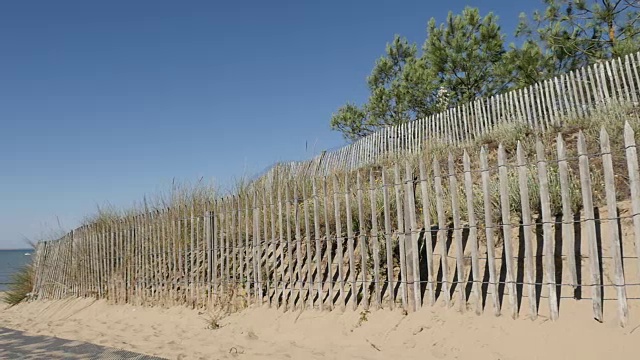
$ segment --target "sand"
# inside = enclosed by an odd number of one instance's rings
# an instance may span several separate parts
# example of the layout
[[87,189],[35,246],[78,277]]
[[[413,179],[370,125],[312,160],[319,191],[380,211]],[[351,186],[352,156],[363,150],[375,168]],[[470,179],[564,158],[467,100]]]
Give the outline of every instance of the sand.
[[309,310],[292,312],[256,307],[220,318],[218,330],[209,328],[211,313],[183,308],[147,308],[128,305],[109,305],[104,300],[79,299],[36,301],[0,310],[0,325],[37,334],[84,341],[172,359],[341,359],[535,359],[568,358],[592,359],[613,358],[636,358],[640,352],[640,306],[631,306],[632,317],[626,329],[619,327],[613,317],[610,312],[602,324],[590,318],[591,302],[567,300],[562,303],[560,320],[553,322],[542,316],[532,322],[525,314],[514,320],[507,316],[495,317],[489,311],[480,316],[438,304],[407,315],[401,311],[375,310],[367,314],[351,311],[322,312]]

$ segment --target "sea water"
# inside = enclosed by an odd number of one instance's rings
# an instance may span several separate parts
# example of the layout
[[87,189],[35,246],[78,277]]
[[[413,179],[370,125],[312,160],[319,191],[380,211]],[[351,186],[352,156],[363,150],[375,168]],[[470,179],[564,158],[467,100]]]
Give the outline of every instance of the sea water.
[[0,250],[0,291],[4,291],[8,289],[8,285],[11,283],[11,275],[32,260],[33,249],[23,249],[21,250]]

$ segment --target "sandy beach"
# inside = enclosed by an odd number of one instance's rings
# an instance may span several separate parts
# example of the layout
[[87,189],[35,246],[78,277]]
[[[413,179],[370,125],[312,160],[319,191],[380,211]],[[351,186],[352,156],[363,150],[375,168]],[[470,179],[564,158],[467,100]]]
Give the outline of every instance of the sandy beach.
[[328,312],[308,311],[284,312],[280,310],[255,307],[220,318],[217,329],[210,328],[212,313],[179,307],[169,308],[147,308],[128,305],[109,305],[104,300],[80,299],[31,302],[0,310],[0,325],[34,334],[84,341],[172,359],[345,359],[349,358],[372,359],[431,359],[533,359],[566,358],[599,359],[604,357],[619,358],[634,358],[640,351],[640,309],[636,306],[629,309],[633,315],[626,329],[619,327],[614,319],[615,314],[609,313],[604,323],[598,323],[590,318],[591,302],[567,300],[559,321],[553,322],[542,316],[533,321],[524,316],[514,320],[507,316],[495,317],[489,313],[478,316],[471,311],[462,313],[454,308],[446,308],[438,304],[407,315],[398,310]]

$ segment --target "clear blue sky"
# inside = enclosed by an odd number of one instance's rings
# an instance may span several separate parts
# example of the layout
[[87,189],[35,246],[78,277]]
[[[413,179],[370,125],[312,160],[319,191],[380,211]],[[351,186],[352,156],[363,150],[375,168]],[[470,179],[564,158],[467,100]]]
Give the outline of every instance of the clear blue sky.
[[56,227],[58,217],[65,229],[71,229],[87,214],[106,202],[126,208],[143,197],[168,188],[173,179],[192,182],[202,177],[227,188],[235,178],[256,173],[277,161],[309,158],[324,149],[343,145],[342,137],[328,128],[331,114],[346,101],[363,102],[367,96],[365,78],[393,35],[400,34],[422,46],[429,17],[443,22],[449,9],[458,13],[465,5],[478,6],[483,15],[492,10],[499,15],[504,32],[512,33],[519,13],[542,7],[541,0],[519,1],[490,0],[482,1],[266,1],[19,1],[0,1],[0,248],[24,247],[23,236],[36,240]]

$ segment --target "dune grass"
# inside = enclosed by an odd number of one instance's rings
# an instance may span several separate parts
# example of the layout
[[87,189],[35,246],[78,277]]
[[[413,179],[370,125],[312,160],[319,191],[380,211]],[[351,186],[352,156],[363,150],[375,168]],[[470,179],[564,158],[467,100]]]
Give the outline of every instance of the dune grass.
[[22,267],[11,276],[11,282],[8,287],[7,291],[2,294],[2,301],[10,306],[14,306],[27,299],[33,290],[34,282],[34,273],[32,264],[29,264]]

